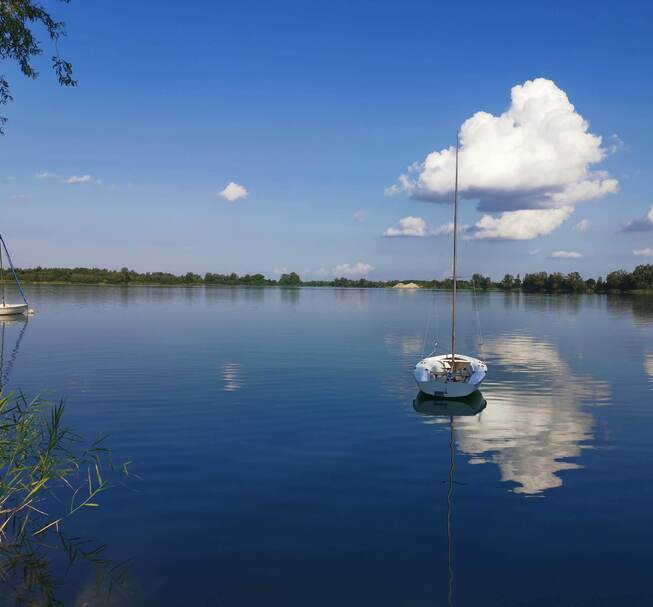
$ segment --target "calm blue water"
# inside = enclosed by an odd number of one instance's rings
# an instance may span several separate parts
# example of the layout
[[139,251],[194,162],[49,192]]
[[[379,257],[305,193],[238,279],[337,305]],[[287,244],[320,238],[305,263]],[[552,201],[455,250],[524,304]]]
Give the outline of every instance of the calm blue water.
[[[111,558],[132,558],[130,594],[115,600],[122,605],[187,605],[374,606],[645,605],[653,604],[650,563],[653,522],[653,299],[644,297],[483,295],[477,303],[484,340],[482,352],[491,370],[480,401],[450,412],[432,403],[416,402],[411,368],[422,353],[426,323],[429,343],[447,340],[449,294],[384,290],[200,288],[31,287],[27,289],[37,313],[28,323],[5,326],[5,367],[21,330],[25,330],[8,379],[11,387],[66,398],[68,424],[87,438],[106,432],[116,460],[130,460],[139,477],[101,497],[101,507],[76,518],[74,531],[106,541]],[[461,294],[459,339],[464,353],[476,352],[477,325],[471,295]],[[85,589],[78,584],[66,590],[66,604],[75,604]]]

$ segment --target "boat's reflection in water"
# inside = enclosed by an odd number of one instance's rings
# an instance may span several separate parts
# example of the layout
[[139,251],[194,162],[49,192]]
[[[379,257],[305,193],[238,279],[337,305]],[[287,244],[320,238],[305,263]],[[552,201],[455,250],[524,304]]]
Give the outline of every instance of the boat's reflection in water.
[[450,460],[447,484],[447,528],[448,550],[448,581],[447,602],[450,607],[454,605],[454,570],[453,537],[453,507],[455,479],[455,459],[456,451],[455,418],[476,416],[487,407],[487,401],[479,390],[463,399],[439,399],[419,392],[413,402],[414,410],[423,415],[448,420],[450,432],[449,445],[449,452]]
[[[10,374],[13,368],[17,358],[21,344],[29,322],[29,317],[21,314],[0,319],[0,393],[8,383]],[[14,328],[18,328],[18,333],[14,342],[9,333]]]
[[481,412],[486,406],[487,402],[482,393],[478,390],[465,398],[455,399],[448,399],[438,398],[419,392],[413,402],[414,409],[419,413],[427,416],[446,417],[474,416]]

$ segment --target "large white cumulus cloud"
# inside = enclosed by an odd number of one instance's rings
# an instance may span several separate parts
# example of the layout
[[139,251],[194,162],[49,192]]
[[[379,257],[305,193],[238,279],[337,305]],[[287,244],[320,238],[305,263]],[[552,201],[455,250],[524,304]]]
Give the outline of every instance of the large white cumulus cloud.
[[571,214],[573,209],[569,207],[564,207],[557,209],[530,209],[505,212],[496,217],[489,215],[484,215],[473,227],[469,229],[466,238],[479,239],[529,240],[550,233],[562,224]]
[[[463,197],[477,199],[479,210],[487,212],[512,212],[530,209],[548,209],[573,208],[576,204],[618,191],[618,182],[603,171],[592,170],[592,166],[602,161],[608,152],[602,145],[602,138],[588,131],[589,125],[569,101],[567,95],[552,80],[537,78],[511,88],[511,106],[498,117],[482,110],[466,120],[460,128],[459,176],[459,191]],[[455,146],[428,154],[424,162],[412,164],[407,173],[399,177],[397,184],[388,188],[388,193],[404,193],[413,198],[437,202],[450,202],[453,190],[455,166]],[[560,218],[560,213],[550,213],[551,220],[544,211],[538,217],[549,224]],[[514,216],[497,220],[510,222]],[[497,218],[485,216],[485,223]]]

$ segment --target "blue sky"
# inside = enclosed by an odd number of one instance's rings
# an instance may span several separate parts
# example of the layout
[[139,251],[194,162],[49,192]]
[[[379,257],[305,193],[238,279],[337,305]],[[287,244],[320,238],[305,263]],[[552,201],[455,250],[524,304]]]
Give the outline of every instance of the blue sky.
[[[447,3],[421,2],[205,2],[111,3],[74,1],[69,5],[47,2],[67,23],[69,36],[61,45],[62,54],[72,61],[79,87],[61,90],[47,68],[48,46],[38,81],[27,81],[9,64],[0,64],[12,87],[15,101],[1,110],[10,119],[0,145],[1,228],[20,266],[91,265],[180,272],[273,272],[284,268],[314,277],[346,272],[378,279],[443,276],[450,266],[450,236],[384,237],[386,230],[408,216],[422,219],[429,233],[450,221],[451,205],[422,200],[406,191],[390,196],[385,192],[411,164],[454,144],[457,129],[478,110],[498,116],[510,108],[512,87],[540,77],[553,81],[589,124],[588,133],[603,137],[604,160],[587,167],[618,182],[618,190],[574,205],[570,216],[552,230],[530,239],[469,238],[461,244],[463,274],[478,271],[499,277],[506,272],[573,270],[595,275],[653,260],[640,253],[653,248],[653,229],[621,231],[629,221],[643,220],[653,204],[652,83],[649,76],[653,55],[653,40],[649,34],[653,5],[647,2]],[[500,217],[500,210],[479,211],[476,189],[461,202],[461,222],[473,228],[485,216]],[[231,203],[218,195],[231,181],[243,186],[249,194]],[[557,251],[578,253],[578,258],[551,257]],[[65,180],[89,175],[88,181],[69,185]],[[585,231],[574,229],[584,219]],[[57,177],[35,178],[45,172]]]

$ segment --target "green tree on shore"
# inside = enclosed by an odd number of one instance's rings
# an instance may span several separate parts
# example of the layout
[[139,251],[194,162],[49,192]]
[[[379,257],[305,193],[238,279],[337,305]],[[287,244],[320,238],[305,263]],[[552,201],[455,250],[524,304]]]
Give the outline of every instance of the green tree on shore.
[[[19,279],[27,283],[64,283],[122,285],[175,285],[186,286],[197,285],[234,286],[324,286],[354,288],[387,288],[395,286],[399,282],[413,282],[423,288],[452,289],[452,279],[430,280],[408,279],[404,280],[374,281],[363,278],[357,279],[342,277],[329,280],[304,280],[295,272],[283,273],[278,280],[267,278],[262,273],[239,275],[235,273],[223,274],[207,272],[204,276],[191,272],[179,275],[166,272],[153,272],[139,273],[124,267],[119,270],[112,270],[96,268],[44,268],[40,266],[34,268],[16,268]],[[494,288],[506,291],[522,291],[528,293],[576,293],[645,290],[653,290],[653,264],[638,265],[632,273],[622,270],[610,272],[605,280],[601,277],[584,279],[577,271],[568,274],[539,272],[525,274],[523,279],[506,274],[501,281],[495,283],[489,277],[476,273],[471,280],[459,280],[456,285],[460,289],[473,289],[486,290]],[[14,280],[9,276],[5,275],[5,281]]]
[[506,291],[510,291],[515,289],[515,278],[510,274],[506,274],[499,284],[499,288]]
[[472,275],[472,280],[476,289],[487,290],[493,286],[492,279],[488,276],[484,276],[481,274],[476,273]]
[[624,270],[618,270],[609,273],[606,278],[606,288],[609,290],[615,290],[626,291],[635,288],[635,282],[632,274]]
[[653,264],[649,264],[645,265],[641,265],[636,267],[632,274],[632,280],[636,289],[645,289],[650,288],[653,283]]
[[299,275],[293,271],[288,274],[282,274],[278,282],[279,285],[286,286],[300,286],[302,283]]

